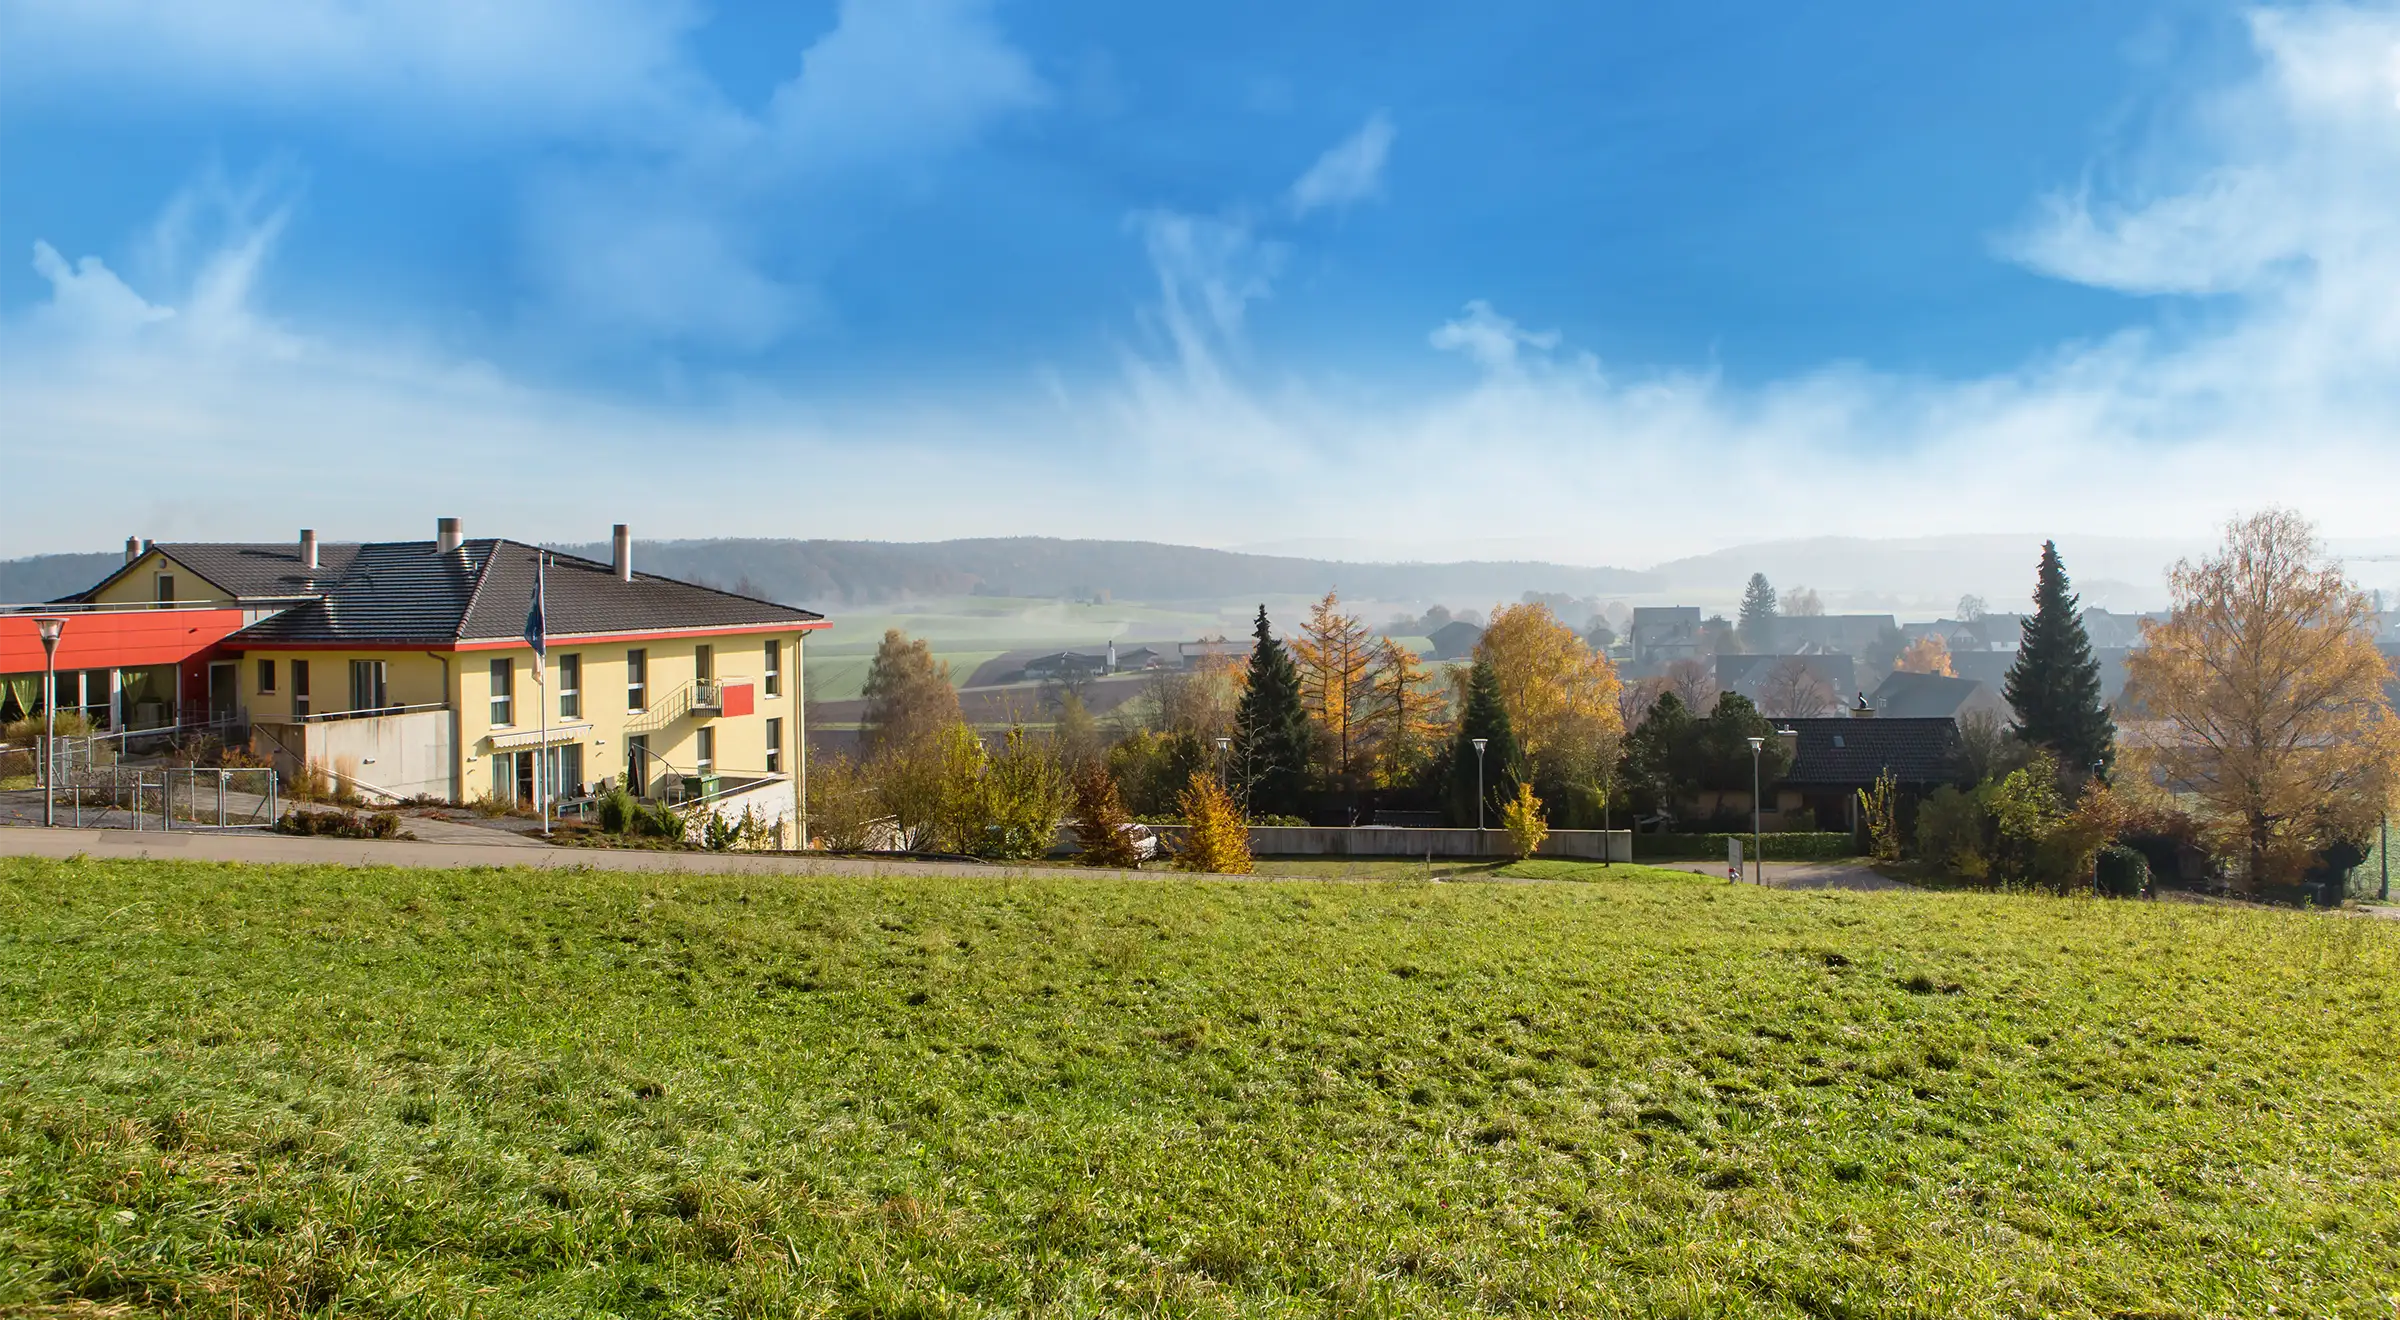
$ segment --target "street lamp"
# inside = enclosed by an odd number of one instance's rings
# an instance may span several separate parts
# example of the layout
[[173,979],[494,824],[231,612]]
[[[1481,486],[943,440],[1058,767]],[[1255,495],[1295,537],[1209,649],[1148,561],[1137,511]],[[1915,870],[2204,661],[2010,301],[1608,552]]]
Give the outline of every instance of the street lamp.
[[45,722],[43,783],[44,787],[44,826],[55,827],[55,709],[57,698],[55,679],[55,655],[65,622],[65,618],[45,616],[35,619],[37,631],[45,652],[45,673],[44,690]]
[[1763,857],[1761,819],[1761,776],[1760,765],[1764,739],[1762,736],[1750,736],[1747,741],[1753,753],[1754,780],[1753,787],[1753,836],[1754,874],[1759,884],[1763,885]]
[[1217,763],[1221,786],[1226,783],[1226,760],[1231,738],[1223,736],[1217,736],[1213,740],[1217,755]]
[[1479,833],[1478,852],[1483,848],[1482,833],[1485,827],[1484,755],[1488,740],[1484,738],[1476,738],[1471,740],[1478,759],[1477,784],[1478,829]]

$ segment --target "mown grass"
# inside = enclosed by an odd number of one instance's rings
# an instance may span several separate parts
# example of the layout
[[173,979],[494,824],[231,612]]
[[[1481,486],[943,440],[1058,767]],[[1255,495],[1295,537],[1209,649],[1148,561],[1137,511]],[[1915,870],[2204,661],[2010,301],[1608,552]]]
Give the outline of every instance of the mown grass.
[[0,860],[0,1312],[83,1314],[118,1306],[217,1315],[1611,1314],[1681,1316],[2389,1315],[2400,1302],[2400,1076],[2389,1033],[2400,929],[2354,918],[1977,895],[1788,893],[1659,876],[1545,885],[968,879],[783,879],[228,866]]

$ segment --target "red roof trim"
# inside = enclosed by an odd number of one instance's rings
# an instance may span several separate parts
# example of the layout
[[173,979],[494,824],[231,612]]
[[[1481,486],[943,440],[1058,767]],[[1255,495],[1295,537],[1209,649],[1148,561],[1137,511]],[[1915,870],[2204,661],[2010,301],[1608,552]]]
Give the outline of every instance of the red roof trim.
[[[524,648],[523,638],[458,641],[359,640],[351,641],[245,641],[237,637],[227,639],[228,648],[249,651],[349,651],[466,652]],[[734,635],[764,635],[821,630],[832,626],[828,619],[725,627],[713,626],[674,630],[653,630],[587,634],[554,634],[548,639],[552,648],[619,642],[679,640]]]

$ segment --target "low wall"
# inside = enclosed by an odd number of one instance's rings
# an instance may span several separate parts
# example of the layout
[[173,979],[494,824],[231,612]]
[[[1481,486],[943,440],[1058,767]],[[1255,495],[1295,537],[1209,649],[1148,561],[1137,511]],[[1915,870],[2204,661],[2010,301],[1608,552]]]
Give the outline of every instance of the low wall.
[[[1440,828],[1251,826],[1247,831],[1251,853],[1264,856],[1433,857],[1442,858],[1509,857],[1512,846],[1506,831]],[[1633,859],[1631,831],[1561,830],[1550,833],[1536,854],[1541,857],[1629,862]],[[1153,826],[1165,846],[1172,847],[1183,831],[1179,826]],[[1072,831],[1061,831],[1067,848],[1072,848]]]
[[457,796],[452,774],[451,711],[432,710],[300,724],[253,721],[252,751],[267,756],[288,785],[309,765],[350,780],[364,795],[403,801],[421,794],[447,799]]

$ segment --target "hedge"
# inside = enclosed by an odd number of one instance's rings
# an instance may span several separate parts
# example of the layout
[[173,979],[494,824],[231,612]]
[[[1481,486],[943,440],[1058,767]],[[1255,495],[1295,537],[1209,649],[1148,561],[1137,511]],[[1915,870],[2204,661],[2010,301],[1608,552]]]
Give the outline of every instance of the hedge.
[[[1633,856],[1635,860],[1656,860],[1725,859],[1729,839],[1740,839],[1745,860],[1753,859],[1752,837],[1747,834],[1667,834],[1639,833],[1633,834]],[[1846,859],[1860,853],[1853,835],[1845,832],[1771,832],[1759,837],[1760,850],[1767,861],[1804,861]]]

